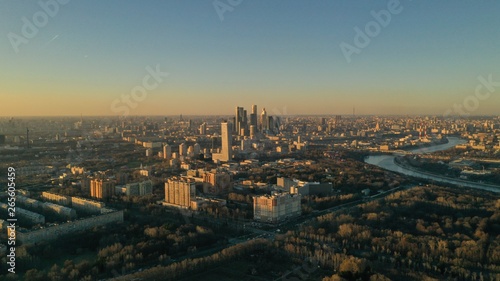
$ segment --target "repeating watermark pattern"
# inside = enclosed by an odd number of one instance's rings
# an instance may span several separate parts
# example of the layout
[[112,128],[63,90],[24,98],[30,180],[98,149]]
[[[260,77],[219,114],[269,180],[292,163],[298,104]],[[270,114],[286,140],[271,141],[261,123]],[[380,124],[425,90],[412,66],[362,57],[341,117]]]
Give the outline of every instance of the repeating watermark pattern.
[[466,117],[470,116],[472,112],[476,111],[480,105],[480,101],[484,101],[490,98],[491,94],[495,92],[497,87],[500,87],[500,82],[493,81],[493,75],[490,73],[486,79],[482,76],[478,76],[479,83],[477,85],[473,94],[471,94],[464,98],[463,102],[460,104],[454,104],[451,109],[447,109],[443,115],[443,117],[457,116],[462,117]]
[[28,44],[30,39],[33,39],[39,32],[43,28],[49,23],[49,19],[55,17],[59,13],[61,6],[68,4],[70,0],[50,0],[44,1],[42,0],[38,2],[41,9],[33,14],[31,18],[23,17],[21,19],[23,25],[22,25],[20,34],[9,32],[7,36],[15,53],[19,53],[21,44]]
[[213,2],[213,6],[221,22],[224,21],[224,15],[226,12],[230,12],[234,11],[235,7],[239,6],[243,1],[244,0],[216,0]]
[[155,89],[163,82],[165,78],[169,76],[169,73],[160,71],[160,65],[158,64],[154,70],[150,65],[145,68],[148,73],[142,80],[142,84],[135,87],[131,90],[130,94],[125,94],[118,98],[114,100],[111,104],[111,110],[115,113],[120,113],[121,117],[125,117],[129,115],[131,109],[135,109],[138,105],[138,103],[144,101],[148,95],[148,91],[151,91]]
[[[144,101],[147,97],[149,92],[157,88],[170,73],[160,71],[160,66],[158,63],[154,68],[148,65],[145,69],[147,73],[143,78],[141,84],[132,88],[130,94],[124,94],[119,98],[115,99],[110,106],[113,113],[118,114],[123,118],[128,116],[130,114],[131,110],[137,108],[139,102]],[[100,129],[104,126],[109,125],[110,120],[102,119],[95,129],[90,129],[82,133],[82,137],[85,136],[85,138],[75,150],[70,150],[66,158],[66,161],[75,165],[79,164],[88,159],[92,152],[94,147],[103,141],[104,137]]]
[[398,15],[403,11],[403,7],[399,0],[389,0],[387,4],[387,8],[379,11],[372,10],[371,14],[374,20],[367,22],[363,30],[357,26],[354,29],[355,33],[353,41],[353,44],[346,43],[345,41],[341,42],[339,46],[347,62],[350,63],[352,60],[352,55],[361,53],[362,49],[366,48],[371,42],[373,38],[377,37],[381,33],[382,29],[387,27],[391,22],[393,15]]
[[[478,76],[477,78],[479,82],[476,86],[474,91],[475,92],[465,97],[461,104],[456,103],[450,108],[445,111],[442,115],[443,118],[448,119],[463,118],[471,116],[473,112],[479,108],[481,100],[482,102],[490,98],[492,93],[496,92],[496,88],[500,86],[500,81],[493,81],[493,74],[489,74],[487,78],[482,76]],[[396,172],[404,173],[409,170],[401,165],[397,165],[397,169]],[[415,149],[423,148],[427,147],[427,143],[418,143]]]
[[279,117],[289,117],[289,112],[288,114],[287,106],[283,106],[281,110],[278,108],[273,108],[272,111],[273,115]]

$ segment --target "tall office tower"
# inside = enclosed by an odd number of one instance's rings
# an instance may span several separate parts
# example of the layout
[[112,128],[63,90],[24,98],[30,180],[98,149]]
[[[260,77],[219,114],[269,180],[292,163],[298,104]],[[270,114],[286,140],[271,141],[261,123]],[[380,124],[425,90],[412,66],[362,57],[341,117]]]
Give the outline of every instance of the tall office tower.
[[235,124],[234,128],[233,129],[235,130],[236,134],[241,134],[243,128],[244,130],[245,128],[244,132],[248,131],[247,130],[247,125],[248,121],[247,112],[243,107],[236,107],[236,112],[234,120]]
[[263,108],[261,115],[261,127],[263,132],[269,130],[269,122],[265,108]]
[[237,106],[235,112],[235,128],[237,135],[240,131],[241,127],[240,127],[242,123],[243,119],[243,111],[244,111],[243,107],[241,107]]
[[187,145],[185,143],[181,143],[179,146],[179,155],[182,156],[186,156],[187,154]]
[[255,136],[256,132],[256,125],[251,125],[250,128],[250,137],[253,138]]
[[225,161],[231,161],[232,157],[232,133],[228,123],[224,121],[221,125],[222,146],[222,156],[223,156],[222,160]]
[[252,105],[252,111],[250,115],[250,120],[249,125],[252,126],[252,125],[255,126],[255,130],[257,128],[258,124],[258,120],[257,105]]
[[282,117],[278,116],[276,116],[275,115],[274,120],[275,133],[279,133],[282,128]]
[[108,180],[96,179],[92,179],[90,183],[90,196],[95,198],[102,199],[106,199],[111,197],[114,193],[114,182]]
[[230,124],[226,121],[225,121],[221,123],[221,128],[222,148],[221,153],[215,153],[212,155],[212,159],[217,162],[217,160],[227,162],[232,160],[232,135]]
[[169,179],[165,184],[165,202],[169,204],[187,208],[190,207],[190,203],[193,198],[194,200],[196,195],[195,180],[193,179],[183,177],[181,178],[175,177]]
[[268,130],[269,130],[274,133],[275,132],[274,129],[275,129],[274,126],[274,120],[272,116],[268,116]]
[[258,123],[257,120],[258,120],[257,118],[257,114],[253,113],[250,114],[249,127],[251,126],[255,126],[257,128]]
[[248,121],[247,110],[243,110],[243,121],[242,119],[243,124],[243,128],[246,129],[248,128]]
[[206,135],[206,130],[207,126],[206,122],[205,122],[201,124],[199,128],[200,135]]
[[166,145],[163,148],[163,158],[167,160],[168,161],[170,161],[172,152],[171,150],[171,146],[167,145],[169,144],[164,144]]

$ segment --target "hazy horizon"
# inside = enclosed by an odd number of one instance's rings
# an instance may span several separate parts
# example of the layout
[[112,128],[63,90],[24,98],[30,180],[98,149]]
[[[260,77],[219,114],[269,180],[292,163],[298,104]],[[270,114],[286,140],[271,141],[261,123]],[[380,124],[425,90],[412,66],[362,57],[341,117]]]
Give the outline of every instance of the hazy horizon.
[[[354,106],[358,115],[449,115],[450,110],[457,115],[454,105],[468,105],[470,115],[499,115],[500,90],[490,90],[500,82],[498,47],[500,43],[500,20],[496,12],[500,6],[497,2],[439,1],[335,1],[244,1],[221,14],[211,1],[151,1],[147,2],[116,1],[72,1],[59,5],[33,33],[26,37],[26,20],[32,25],[44,17],[34,17],[45,11],[38,2],[0,1],[0,50],[4,55],[0,69],[1,116],[53,116],[180,115],[232,115],[236,106],[243,106],[249,111],[252,104],[257,104],[259,113],[265,107],[269,115],[351,115]],[[356,45],[357,28],[367,31],[365,27],[376,21],[374,14],[381,14],[392,6],[395,10],[365,46]],[[139,101],[127,104],[123,99],[144,83],[153,84]],[[341,47],[343,43],[358,47],[358,52],[346,57]],[[162,73],[160,79],[146,79],[154,69]],[[490,94],[486,99],[472,100],[481,86],[482,95]],[[481,82],[480,77],[491,82],[489,86]]]
[[[462,116],[456,115],[445,116],[436,114],[360,114],[356,114],[355,116],[347,114],[302,114],[277,115],[269,114],[269,116],[281,116],[285,118],[288,117],[334,117],[339,115],[343,118],[349,119],[354,118],[379,117],[402,117],[400,118],[408,117],[412,118],[419,117],[435,117],[439,118],[441,117],[450,118],[465,119],[469,118],[471,119],[484,117],[485,118],[500,118],[500,115],[494,114]],[[0,119],[21,118],[19,119],[34,118],[73,118],[77,119],[84,118],[119,118],[119,119],[147,117],[160,118],[179,118],[180,114],[176,115],[166,114],[168,115],[129,115],[125,117],[114,115],[46,115],[32,116],[28,115],[6,116],[0,115]],[[197,115],[189,114],[182,114],[183,118],[194,117],[194,118],[211,117],[234,117],[234,114],[207,114],[205,115],[201,114]]]

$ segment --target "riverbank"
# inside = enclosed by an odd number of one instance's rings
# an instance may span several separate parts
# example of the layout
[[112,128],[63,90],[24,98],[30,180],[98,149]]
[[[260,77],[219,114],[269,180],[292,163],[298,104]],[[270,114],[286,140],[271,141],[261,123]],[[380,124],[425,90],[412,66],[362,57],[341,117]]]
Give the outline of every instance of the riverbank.
[[[447,184],[485,190],[498,193],[500,192],[500,186],[495,185],[478,183],[456,179],[446,177],[429,173],[423,172],[402,166],[398,165],[394,160],[397,156],[393,155],[379,155],[377,156],[371,155],[366,157],[364,162],[368,164],[372,164],[384,169],[402,174],[413,177]],[[428,153],[432,152],[445,150],[453,147],[458,144],[464,143],[466,141],[459,138],[450,137],[448,143],[431,146],[424,149],[416,149],[411,152],[418,154]]]
[[413,172],[423,174],[428,176],[440,178],[449,181],[454,181],[459,183],[468,184],[473,184],[482,185],[486,187],[495,188],[499,190],[496,192],[500,192],[500,186],[487,183],[482,183],[470,181],[454,178],[448,177],[430,172],[422,170],[421,170],[401,161],[401,157],[395,157],[394,159],[394,163],[401,168],[413,171]]
[[417,150],[435,146],[439,145],[443,145],[449,143],[449,141],[447,137],[443,137],[439,140],[434,140],[428,143],[421,143],[417,145],[413,145],[401,147],[400,150],[412,152]]

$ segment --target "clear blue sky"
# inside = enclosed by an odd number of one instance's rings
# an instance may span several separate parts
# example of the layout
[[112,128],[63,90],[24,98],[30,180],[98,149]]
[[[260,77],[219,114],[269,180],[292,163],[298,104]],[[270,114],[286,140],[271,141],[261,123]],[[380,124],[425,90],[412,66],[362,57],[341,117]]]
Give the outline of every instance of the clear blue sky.
[[[373,18],[370,12],[385,9],[390,1],[352,1],[244,0],[220,19],[212,1],[179,0],[175,1],[73,0],[59,7],[59,11],[25,43],[19,44],[17,54],[8,35],[12,33],[22,36],[23,16],[33,23],[33,15],[43,10],[37,1],[13,1],[1,0],[0,5],[0,94],[2,98],[0,115],[119,115],[111,107],[111,103],[141,84],[147,74],[146,67],[159,65],[169,76],[131,109],[129,114],[231,114],[238,105],[250,109],[251,104],[256,104],[272,113],[285,111],[289,114],[350,114],[354,105],[358,114],[441,114],[472,95],[479,82],[477,77],[492,75],[494,81],[500,81],[500,1],[400,1],[401,13],[392,15],[390,23],[348,62],[339,47],[343,41],[354,46],[355,26],[363,29]],[[474,114],[500,114],[500,86],[487,100],[481,100]]]

